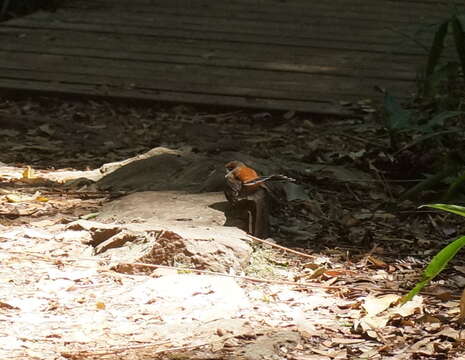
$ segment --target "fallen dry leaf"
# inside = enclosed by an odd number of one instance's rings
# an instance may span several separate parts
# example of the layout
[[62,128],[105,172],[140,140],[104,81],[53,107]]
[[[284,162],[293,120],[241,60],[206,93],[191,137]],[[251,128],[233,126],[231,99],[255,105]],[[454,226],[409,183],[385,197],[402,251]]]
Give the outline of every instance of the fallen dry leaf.
[[30,201],[34,199],[34,197],[27,194],[16,194],[12,193],[14,194],[9,194],[5,196],[8,202],[12,203],[16,203]]
[[386,268],[388,265],[383,261],[373,256],[369,256],[367,260],[376,267],[381,268]]
[[[362,328],[364,332],[368,333],[369,330],[374,330],[379,329],[385,327],[390,319],[390,317],[388,316],[375,316],[371,317],[365,316],[356,323],[355,324],[357,329],[359,325]],[[376,338],[377,336],[375,332],[375,335],[370,335],[371,337]]]
[[423,297],[416,295],[412,300],[405,303],[393,309],[392,308],[391,314],[397,314],[403,317],[406,317],[412,315],[416,313],[421,313],[423,309]]
[[394,303],[399,300],[400,296],[393,294],[388,294],[380,297],[368,296],[364,301],[362,305],[366,312],[368,317],[374,316],[382,312],[388,308]]
[[18,309],[18,308],[7,303],[0,301],[0,308],[5,309]]
[[462,324],[464,324],[463,323],[465,319],[465,289],[464,289],[461,296],[460,303],[459,307],[460,311],[459,317],[457,321]]
[[35,177],[34,172],[34,170],[30,167],[32,166],[27,166],[24,170],[22,174],[22,179],[31,179]]
[[101,301],[97,302],[96,303],[96,308],[100,310],[104,310],[106,307],[106,306],[104,302],[99,302]]

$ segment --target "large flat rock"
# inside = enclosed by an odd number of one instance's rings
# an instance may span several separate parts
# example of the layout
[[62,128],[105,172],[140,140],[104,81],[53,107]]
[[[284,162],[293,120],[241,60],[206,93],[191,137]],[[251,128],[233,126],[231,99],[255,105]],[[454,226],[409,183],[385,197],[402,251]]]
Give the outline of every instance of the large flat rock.
[[245,240],[246,233],[235,227],[211,226],[176,226],[172,227],[160,224],[153,224],[149,222],[141,222],[125,224],[111,223],[103,223],[95,221],[79,220],[68,225],[67,229],[79,236],[82,242],[93,247],[93,254],[111,261],[115,270],[127,273],[151,273],[155,268],[140,264],[178,266],[185,266],[194,268],[221,272],[240,271],[247,267],[252,250]]
[[190,193],[174,191],[147,191],[134,193],[113,201],[105,205],[102,209],[98,218],[99,220],[125,222],[136,221],[142,221],[154,226],[175,227],[210,226],[223,226],[226,222],[225,212],[228,208],[223,192],[199,193]]

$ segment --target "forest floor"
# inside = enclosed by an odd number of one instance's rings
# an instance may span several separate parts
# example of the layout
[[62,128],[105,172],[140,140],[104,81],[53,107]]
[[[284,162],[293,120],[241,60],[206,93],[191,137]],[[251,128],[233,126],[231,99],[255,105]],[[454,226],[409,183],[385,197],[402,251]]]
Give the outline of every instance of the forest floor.
[[[247,111],[178,105],[135,106],[95,101],[76,101],[48,98],[0,100],[0,248],[2,289],[0,293],[0,357],[11,359],[296,359],[459,359],[465,356],[458,318],[461,291],[465,284],[465,264],[459,255],[422,294],[402,307],[395,304],[419,279],[423,268],[438,250],[465,233],[465,227],[460,217],[418,208],[419,204],[430,202],[438,192],[428,189],[417,196],[418,201],[398,200],[403,192],[434,169],[433,164],[443,149],[437,146],[426,152],[417,137],[403,137],[395,149],[378,111],[368,102],[353,104],[358,116],[344,119],[294,113]],[[186,273],[176,279],[184,309],[163,298],[163,292],[172,291],[173,283],[162,283],[163,278],[174,274],[168,270],[155,276],[122,275],[93,258],[82,242],[68,236],[66,224],[95,213],[112,198],[107,192],[65,187],[62,182],[108,163],[125,160],[159,146],[215,156],[225,151],[241,152],[276,165],[302,185],[311,200],[291,202],[274,214],[272,239],[307,256],[256,243],[252,259],[260,264],[230,277]],[[158,326],[181,314],[210,328],[207,332],[184,324],[184,329]],[[210,308],[193,305],[192,300],[215,292]]]

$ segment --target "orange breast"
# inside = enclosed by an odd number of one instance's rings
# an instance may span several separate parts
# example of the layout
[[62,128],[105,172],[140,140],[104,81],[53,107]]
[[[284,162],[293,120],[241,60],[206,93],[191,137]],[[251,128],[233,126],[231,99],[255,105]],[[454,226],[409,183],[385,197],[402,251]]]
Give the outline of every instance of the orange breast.
[[234,172],[235,177],[238,179],[242,182],[250,181],[256,179],[258,176],[255,170],[252,169],[248,167],[241,167],[237,169]]

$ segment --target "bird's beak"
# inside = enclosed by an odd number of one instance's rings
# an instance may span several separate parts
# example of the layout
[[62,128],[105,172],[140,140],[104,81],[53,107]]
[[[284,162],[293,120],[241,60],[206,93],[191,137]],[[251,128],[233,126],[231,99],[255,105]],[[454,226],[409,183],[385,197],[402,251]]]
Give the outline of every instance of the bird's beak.
[[225,178],[227,178],[232,172],[233,174],[234,169],[226,173]]

